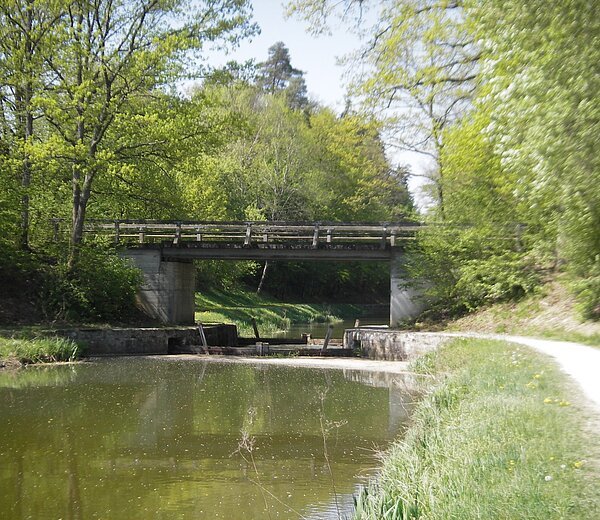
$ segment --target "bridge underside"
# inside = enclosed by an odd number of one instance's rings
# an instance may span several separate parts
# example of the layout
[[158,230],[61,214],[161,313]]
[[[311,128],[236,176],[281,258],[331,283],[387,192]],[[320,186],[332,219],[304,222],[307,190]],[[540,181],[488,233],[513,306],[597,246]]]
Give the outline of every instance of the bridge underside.
[[142,270],[144,282],[138,296],[139,304],[147,314],[165,323],[180,324],[194,324],[195,309],[194,305],[195,275],[193,260],[242,260],[271,261],[327,261],[331,262],[358,261],[385,261],[390,263],[390,325],[395,326],[401,321],[416,316],[422,309],[417,297],[417,292],[405,287],[404,257],[402,248],[369,244],[319,244],[318,248],[307,244],[297,244],[257,243],[247,246],[236,243],[183,242],[176,245],[169,242],[161,244],[147,244],[127,249],[123,256],[129,258]]

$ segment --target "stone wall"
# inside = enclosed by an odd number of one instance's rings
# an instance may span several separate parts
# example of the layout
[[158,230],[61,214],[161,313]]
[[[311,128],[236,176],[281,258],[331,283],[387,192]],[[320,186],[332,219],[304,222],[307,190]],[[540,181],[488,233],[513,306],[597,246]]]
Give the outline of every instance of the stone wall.
[[347,329],[344,334],[344,347],[359,350],[363,357],[374,359],[396,361],[411,361],[437,348],[450,337],[434,333],[416,333],[382,328],[382,329],[359,328],[357,329]]
[[[47,331],[50,335],[69,337],[83,346],[85,356],[153,355],[161,355],[177,353],[203,353],[198,327],[181,327],[179,328],[145,328],[79,329]],[[235,325],[214,325],[205,327],[206,340],[210,346],[231,346],[237,344],[237,330]]]

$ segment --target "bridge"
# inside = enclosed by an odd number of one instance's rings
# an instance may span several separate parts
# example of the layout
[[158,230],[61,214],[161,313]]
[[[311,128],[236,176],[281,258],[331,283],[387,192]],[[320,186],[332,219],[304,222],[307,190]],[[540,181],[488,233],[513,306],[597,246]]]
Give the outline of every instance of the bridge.
[[[243,222],[119,220],[89,220],[84,228],[87,235],[102,236],[125,248],[122,256],[131,259],[142,271],[144,280],[138,299],[141,307],[150,315],[166,323],[183,324],[194,322],[195,260],[320,261],[387,261],[390,266],[390,324],[395,326],[400,320],[415,316],[421,309],[414,291],[403,286],[406,278],[403,268],[404,250],[408,241],[414,240],[419,224],[407,222],[385,223],[374,223],[251,221]],[[55,234],[59,225],[55,220]]]

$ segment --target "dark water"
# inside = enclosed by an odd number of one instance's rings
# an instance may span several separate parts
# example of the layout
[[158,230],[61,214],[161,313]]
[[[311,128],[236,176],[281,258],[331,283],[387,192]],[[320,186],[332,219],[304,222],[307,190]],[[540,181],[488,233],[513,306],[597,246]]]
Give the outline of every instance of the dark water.
[[15,373],[0,373],[0,517],[4,519],[180,519],[327,518],[348,518],[352,508],[352,497],[377,465],[373,450],[386,446],[405,424],[411,396],[402,390],[401,376],[354,371],[329,370],[155,358],[132,358],[44,368],[31,368]]

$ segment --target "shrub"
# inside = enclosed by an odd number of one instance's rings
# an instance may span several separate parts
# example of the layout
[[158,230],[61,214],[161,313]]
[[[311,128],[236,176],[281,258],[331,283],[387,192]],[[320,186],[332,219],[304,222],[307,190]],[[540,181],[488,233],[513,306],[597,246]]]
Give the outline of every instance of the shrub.
[[573,283],[573,288],[575,292],[577,300],[577,308],[584,319],[600,320],[600,255],[596,257],[596,261],[588,276],[578,280]]
[[428,282],[428,287],[423,295],[431,301],[434,311],[453,314],[475,309],[485,304],[519,298],[533,291],[539,283],[539,277],[530,260],[525,254],[511,249],[512,242],[497,238],[498,231],[492,228],[478,227],[432,227],[420,233],[419,239],[408,252],[407,268],[410,279]]
[[83,249],[76,269],[69,273],[64,265],[57,265],[48,270],[42,290],[41,300],[46,318],[82,321],[122,321],[135,314],[135,293],[141,282],[141,273],[129,262],[117,256],[115,252],[108,250]]

